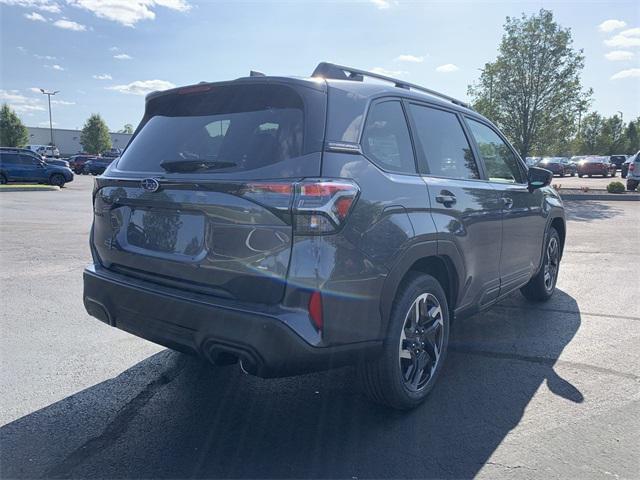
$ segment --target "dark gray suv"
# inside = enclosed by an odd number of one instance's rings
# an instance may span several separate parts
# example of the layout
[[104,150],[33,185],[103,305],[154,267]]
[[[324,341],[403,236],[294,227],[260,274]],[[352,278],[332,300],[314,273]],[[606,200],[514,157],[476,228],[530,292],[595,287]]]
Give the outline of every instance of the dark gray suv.
[[[518,288],[528,299],[544,301],[553,294],[566,234],[562,201],[550,185],[550,171],[526,166],[492,123],[453,98],[406,82],[343,66],[321,63],[309,79],[257,75],[221,83],[203,83],[148,95],[144,117],[124,153],[95,182],[91,249],[94,263],[84,271],[84,305],[91,315],[113,326],[174,349],[199,355],[218,365],[240,362],[244,370],[263,377],[290,375],[350,364],[358,365],[365,390],[374,400],[399,409],[417,406],[434,386],[446,356],[451,321],[484,310]],[[364,77],[376,77],[379,83],[365,82]]]

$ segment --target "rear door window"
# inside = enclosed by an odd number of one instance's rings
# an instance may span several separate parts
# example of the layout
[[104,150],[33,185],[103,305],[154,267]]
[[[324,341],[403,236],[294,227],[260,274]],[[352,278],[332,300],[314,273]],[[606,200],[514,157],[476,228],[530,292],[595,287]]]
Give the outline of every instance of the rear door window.
[[486,125],[477,121],[467,118],[467,122],[477,145],[479,153],[484,162],[488,178],[491,182],[508,183],[525,183],[525,175],[524,171],[515,155],[510,148],[494,130]]
[[461,179],[479,179],[480,175],[471,148],[457,116],[453,113],[438,109],[415,104],[411,104],[410,109],[414,122],[419,144],[425,156],[430,175]]
[[414,156],[408,128],[402,106],[399,101],[387,101],[380,103],[374,104],[369,113],[366,122],[361,143],[364,154],[373,162],[385,171],[401,173],[416,173]]
[[[147,112],[143,127],[134,138],[118,162],[117,170],[144,172],[200,173],[212,174],[255,170],[305,155],[305,106],[302,97],[292,88],[281,85],[224,85],[211,87],[205,92],[181,94],[171,94],[152,100]],[[324,122],[324,113],[318,113]]]

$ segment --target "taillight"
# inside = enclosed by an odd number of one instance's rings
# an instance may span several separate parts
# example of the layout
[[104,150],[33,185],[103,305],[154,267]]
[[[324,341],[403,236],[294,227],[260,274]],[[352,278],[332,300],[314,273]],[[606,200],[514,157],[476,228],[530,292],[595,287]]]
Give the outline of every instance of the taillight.
[[359,188],[356,183],[349,180],[335,179],[309,179],[299,182],[254,182],[243,185],[240,194],[244,197],[284,213],[290,209],[293,216],[293,225],[296,233],[302,235],[319,235],[335,233],[341,228],[357,199],[359,192]]
[[357,199],[359,192],[357,184],[348,180],[312,179],[297,183],[293,205],[294,225],[296,233],[309,235],[333,233],[341,228]]
[[309,300],[308,309],[311,318],[315,326],[319,330],[323,330],[323,318],[322,303],[322,299],[321,295],[319,291],[314,291],[311,295]]

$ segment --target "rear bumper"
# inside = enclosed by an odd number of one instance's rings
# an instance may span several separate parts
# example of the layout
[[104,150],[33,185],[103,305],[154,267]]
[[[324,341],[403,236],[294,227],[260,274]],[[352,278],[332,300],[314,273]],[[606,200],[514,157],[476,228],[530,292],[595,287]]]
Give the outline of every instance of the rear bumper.
[[110,325],[156,343],[181,351],[198,355],[215,363],[234,357],[239,358],[248,371],[262,377],[287,376],[346,365],[371,358],[380,352],[381,341],[362,342],[332,346],[314,346],[311,342],[320,342],[318,334],[309,327],[306,313],[288,310],[277,307],[252,307],[212,302],[209,297],[182,292],[119,275],[91,265],[84,272],[84,305],[89,314]]

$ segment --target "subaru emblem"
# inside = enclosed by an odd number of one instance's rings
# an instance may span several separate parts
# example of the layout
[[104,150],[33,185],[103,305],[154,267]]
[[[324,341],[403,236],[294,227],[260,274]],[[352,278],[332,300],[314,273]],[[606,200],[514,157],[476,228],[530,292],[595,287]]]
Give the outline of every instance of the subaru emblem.
[[153,178],[147,178],[141,181],[141,185],[142,189],[148,192],[155,192],[159,190],[160,186],[159,182],[155,179]]

